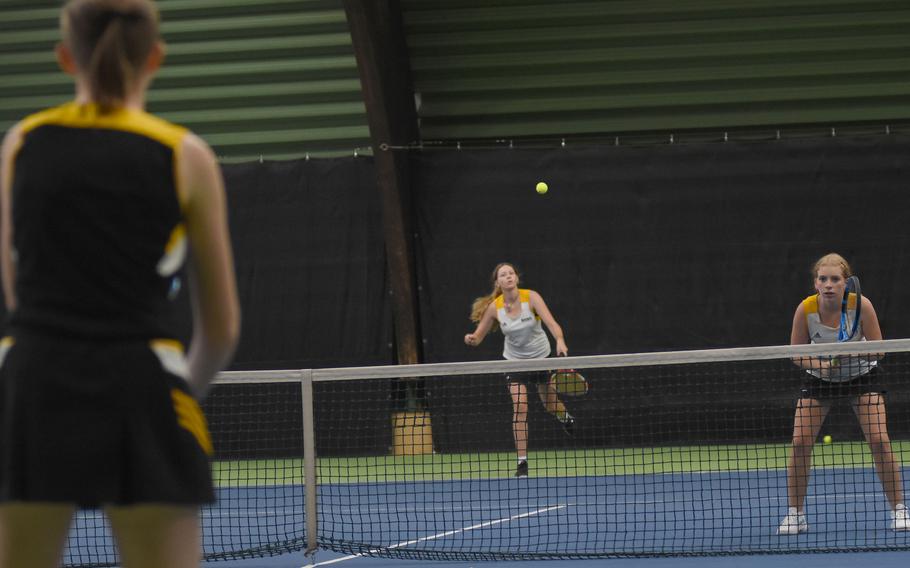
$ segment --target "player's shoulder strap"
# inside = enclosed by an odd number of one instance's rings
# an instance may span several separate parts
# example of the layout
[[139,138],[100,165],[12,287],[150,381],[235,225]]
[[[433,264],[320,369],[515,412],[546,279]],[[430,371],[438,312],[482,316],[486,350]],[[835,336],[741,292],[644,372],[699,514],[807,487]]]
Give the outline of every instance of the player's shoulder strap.
[[802,302],[804,312],[807,317],[811,314],[815,314],[818,313],[818,294],[807,296]]
[[97,104],[79,104],[75,102],[70,102],[34,113],[20,122],[23,135],[43,125],[52,125],[76,128],[117,130],[137,134],[154,140],[166,146],[179,150],[179,145],[189,130],[171,123],[141,110],[131,109],[117,109],[108,113],[103,113]]
[[[809,296],[802,301],[802,306],[807,317],[811,314],[818,314],[818,294],[813,295]],[[847,308],[851,310],[855,308],[856,304],[856,293],[850,293],[848,297]]]
[[494,303],[497,310],[504,308],[504,298],[502,294],[500,294],[494,299],[493,303]]
[[531,312],[537,320],[541,319],[539,315],[530,304],[530,299],[531,289],[519,289],[519,298],[521,303],[525,303],[529,304],[529,308]]

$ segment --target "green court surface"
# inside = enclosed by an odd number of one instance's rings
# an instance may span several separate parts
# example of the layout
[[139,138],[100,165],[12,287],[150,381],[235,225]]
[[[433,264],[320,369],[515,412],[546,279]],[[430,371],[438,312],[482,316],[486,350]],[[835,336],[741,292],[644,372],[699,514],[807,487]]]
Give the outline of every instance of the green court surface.
[[[541,477],[568,477],[768,470],[786,469],[790,444],[759,444],[755,445],[684,446],[674,447],[603,449],[550,450],[529,453],[530,475]],[[350,483],[506,478],[512,474],[515,464],[514,452],[473,454],[429,454],[410,456],[376,456],[333,458],[320,458],[317,463],[317,477],[320,483]],[[212,465],[218,487],[238,487],[303,484],[303,459],[269,459],[265,460],[217,461]],[[863,441],[827,444],[817,444],[813,456],[814,467],[829,468],[871,467],[872,459],[868,447]],[[910,463],[910,441],[892,441],[894,454],[905,464]]]

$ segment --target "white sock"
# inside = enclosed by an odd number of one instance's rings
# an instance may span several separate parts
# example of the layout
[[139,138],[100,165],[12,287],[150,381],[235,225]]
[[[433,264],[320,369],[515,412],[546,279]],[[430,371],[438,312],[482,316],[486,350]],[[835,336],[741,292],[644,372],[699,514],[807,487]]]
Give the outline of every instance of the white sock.
[[527,462],[527,456],[518,456],[518,463],[520,464],[526,462]]

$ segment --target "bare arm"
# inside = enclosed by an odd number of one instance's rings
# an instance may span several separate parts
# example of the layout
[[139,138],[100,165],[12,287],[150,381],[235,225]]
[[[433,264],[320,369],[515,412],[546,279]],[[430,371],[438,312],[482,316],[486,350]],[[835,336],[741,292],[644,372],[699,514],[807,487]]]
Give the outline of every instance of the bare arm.
[[464,342],[470,346],[477,346],[481,343],[492,327],[494,321],[496,316],[496,310],[495,303],[491,302],[484,311],[483,315],[474,332],[465,335]]
[[810,343],[810,340],[808,332],[808,326],[805,312],[802,301],[797,307],[792,322],[790,345],[801,345]]
[[[868,340],[873,341],[878,340],[882,340],[883,336],[875,308],[869,299],[864,296],[862,297],[861,320],[863,336]],[[877,360],[884,357],[885,353],[868,354],[868,357]]]
[[182,144],[182,157],[179,170],[190,251],[189,268],[191,301],[193,309],[193,334],[188,359],[191,385],[198,399],[204,396],[214,375],[228,364],[239,338],[240,314],[228,228],[224,184],[220,169],[210,148],[196,136],[188,135]]
[[16,306],[16,299],[14,287],[15,279],[15,262],[12,241],[13,232],[12,221],[12,201],[13,161],[14,153],[20,142],[21,137],[19,127],[15,126],[7,134],[0,149],[0,271],[2,271],[2,284],[5,304],[8,311],[13,310]]
[[530,304],[535,313],[539,315],[541,319],[556,341],[556,351],[558,356],[568,356],[568,350],[564,340],[564,334],[562,329],[549,310],[541,295],[535,291],[530,290]]
[[863,335],[866,339],[871,341],[884,339],[880,326],[875,309],[870,300],[863,295],[862,301],[861,320]]
[[[810,343],[807,320],[802,301],[798,306],[795,312],[792,324],[790,345],[802,345]],[[804,369],[825,370],[830,368],[830,361],[815,357],[802,356],[792,357],[793,363]]]

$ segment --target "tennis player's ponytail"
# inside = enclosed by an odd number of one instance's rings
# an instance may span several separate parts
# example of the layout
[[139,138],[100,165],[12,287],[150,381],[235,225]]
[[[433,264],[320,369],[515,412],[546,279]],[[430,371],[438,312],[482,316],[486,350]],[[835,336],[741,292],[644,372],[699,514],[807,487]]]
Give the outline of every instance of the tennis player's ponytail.
[[159,37],[157,9],[150,0],[70,0],[64,7],[61,19],[61,29],[64,42],[72,52],[76,65],[87,79],[91,98],[105,112],[122,105],[131,89],[135,88],[137,79]]
[[[473,323],[480,323],[484,313],[489,305],[501,292],[497,285],[491,294],[485,295],[477,298],[473,301],[470,318]],[[494,322],[493,330],[498,326],[498,322]]]

